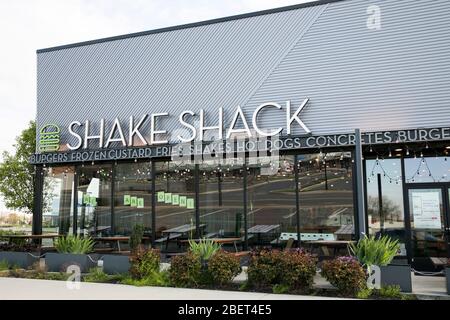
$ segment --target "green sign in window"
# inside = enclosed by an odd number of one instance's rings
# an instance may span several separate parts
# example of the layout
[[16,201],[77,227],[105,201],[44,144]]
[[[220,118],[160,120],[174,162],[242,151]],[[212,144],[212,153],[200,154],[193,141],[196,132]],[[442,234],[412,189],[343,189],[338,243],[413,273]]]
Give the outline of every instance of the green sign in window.
[[182,207],[186,207],[187,203],[186,203],[187,201],[187,197],[185,196],[180,196],[179,199],[179,206]]
[[131,203],[131,196],[127,194],[128,195],[124,195],[124,204],[125,206],[129,206]]
[[165,203],[167,204],[171,204],[172,202],[172,194],[170,193],[165,193]]
[[160,202],[165,202],[165,192],[163,191],[159,191],[157,194],[157,201]]
[[179,205],[179,195],[177,194],[172,194],[172,204],[175,205]]
[[138,197],[135,196],[131,197],[130,202],[131,206],[133,207],[137,207],[137,198]]

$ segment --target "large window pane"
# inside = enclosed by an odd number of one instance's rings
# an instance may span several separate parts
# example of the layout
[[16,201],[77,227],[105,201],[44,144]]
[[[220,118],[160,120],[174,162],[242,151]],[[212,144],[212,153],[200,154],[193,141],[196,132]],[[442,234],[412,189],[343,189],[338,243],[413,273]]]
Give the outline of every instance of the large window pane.
[[294,156],[283,156],[278,159],[264,158],[258,158],[258,164],[248,164],[248,214],[247,212],[249,245],[270,245],[279,244],[279,237],[281,232],[288,233],[297,234],[296,223],[296,197],[294,165],[295,167]]
[[45,169],[44,174],[44,190],[43,223],[43,233],[56,233],[65,234],[72,233],[73,209],[74,171],[74,167],[50,167]]
[[101,236],[111,234],[111,192],[112,170],[112,165],[87,165],[80,168],[78,192],[77,233],[92,236]]
[[[386,234],[400,241],[404,250],[405,236],[405,227],[403,201],[403,193],[401,171],[401,159],[395,158],[390,159],[378,160],[366,160],[367,198],[367,204],[368,224],[369,234],[374,235]],[[382,200],[380,203],[380,191]],[[380,211],[380,204],[382,209]]]
[[241,165],[219,165],[212,161],[206,161],[199,165],[200,187],[199,185],[200,192],[199,196],[200,202],[200,223],[205,225],[204,232],[205,236],[212,237],[242,237],[244,234],[243,211],[243,170]]
[[[154,163],[156,172],[155,176],[156,208],[156,238],[160,239],[166,236],[178,238],[170,239],[173,245],[179,240],[195,234],[192,229],[186,232],[169,234],[164,231],[185,225],[190,225],[195,226],[195,192],[194,165],[184,165],[166,161]],[[168,244],[164,241],[160,243],[165,245]]]
[[114,233],[121,235],[130,235],[135,224],[142,224],[146,233],[151,235],[151,210],[152,206],[151,181],[151,162],[133,163],[123,163],[117,164],[115,168],[114,211]]
[[422,158],[409,158],[405,159],[405,165],[406,183],[412,183],[435,182],[450,182],[450,160],[447,159],[447,157],[424,157]]
[[300,230],[303,239],[349,240],[354,238],[354,212],[351,152],[337,153],[322,153],[298,155],[299,185],[300,192],[299,196],[300,212]]

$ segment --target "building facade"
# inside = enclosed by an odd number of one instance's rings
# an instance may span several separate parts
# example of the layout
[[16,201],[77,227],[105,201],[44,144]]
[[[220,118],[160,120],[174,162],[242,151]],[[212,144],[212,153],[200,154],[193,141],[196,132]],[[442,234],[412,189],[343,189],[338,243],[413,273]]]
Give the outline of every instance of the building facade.
[[298,244],[321,239],[336,241],[357,239],[364,234],[388,234],[403,243],[401,254],[419,270],[438,268],[438,260],[449,256],[450,214],[450,162],[446,159],[450,146],[450,23],[450,3],[445,0],[400,1],[326,0],[317,2],[46,49],[37,50],[37,150],[30,160],[36,167],[35,213],[32,230],[37,233],[48,231],[96,236],[129,235],[134,225],[143,224],[154,245],[169,249],[167,238],[189,236],[176,233],[182,227],[197,236],[241,238],[243,247],[276,246],[285,238],[296,238]]

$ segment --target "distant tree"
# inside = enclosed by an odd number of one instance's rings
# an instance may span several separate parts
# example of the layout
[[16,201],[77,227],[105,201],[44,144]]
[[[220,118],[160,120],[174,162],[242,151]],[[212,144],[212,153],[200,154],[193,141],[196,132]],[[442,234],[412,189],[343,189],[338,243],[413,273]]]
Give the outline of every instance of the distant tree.
[[[16,139],[16,144],[14,144],[15,152],[11,153],[6,151],[2,153],[3,158],[0,164],[0,193],[3,197],[6,207],[10,209],[19,210],[29,213],[33,213],[35,208],[33,199],[34,181],[34,166],[29,164],[29,159],[36,149],[36,125],[34,121],[30,121],[28,126]],[[48,204],[48,194],[44,191],[44,204]]]

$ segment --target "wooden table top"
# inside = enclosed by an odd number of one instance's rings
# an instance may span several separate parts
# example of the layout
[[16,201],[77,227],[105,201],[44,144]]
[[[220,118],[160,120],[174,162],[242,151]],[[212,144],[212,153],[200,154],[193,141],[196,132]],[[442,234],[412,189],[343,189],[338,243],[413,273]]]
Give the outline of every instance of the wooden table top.
[[[110,237],[94,237],[93,240],[96,241],[128,241],[130,238],[130,236],[112,236]],[[150,238],[148,237],[142,237],[143,240],[147,240]]]
[[[243,240],[240,238],[209,238],[205,240],[211,240],[212,242],[219,243],[232,243]],[[182,240],[179,242],[186,243],[190,241],[193,241],[198,242],[204,239],[192,239],[190,240]]]
[[256,225],[249,228],[247,232],[250,233],[267,233],[280,227],[280,225],[278,224],[276,225]]
[[[186,224],[180,226],[165,230],[162,231],[162,233],[186,233],[192,231],[196,229],[196,225]],[[207,225],[203,224],[200,224],[200,226],[201,228]]]
[[4,235],[0,236],[1,237],[8,238],[13,239],[11,238],[26,239],[43,239],[52,238],[61,237],[64,235],[54,234],[43,234],[41,235]]

